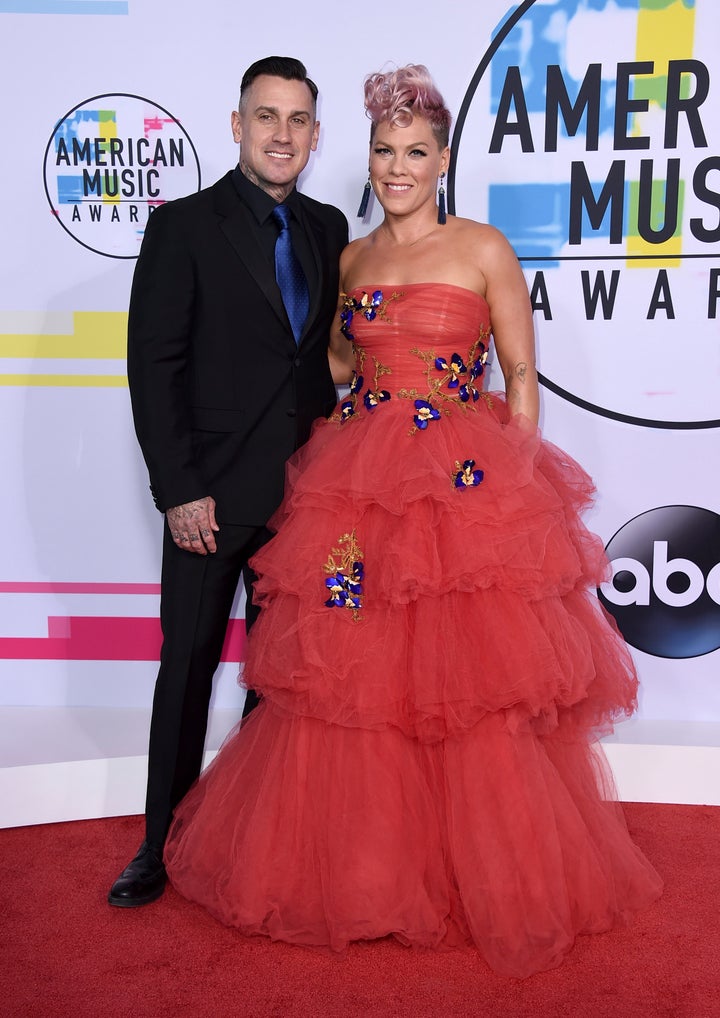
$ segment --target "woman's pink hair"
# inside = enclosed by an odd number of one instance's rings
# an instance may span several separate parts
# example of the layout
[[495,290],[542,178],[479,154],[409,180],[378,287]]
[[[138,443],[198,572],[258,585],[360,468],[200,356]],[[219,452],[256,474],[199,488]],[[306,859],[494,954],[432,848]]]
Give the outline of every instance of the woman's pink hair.
[[364,87],[366,113],[372,122],[371,141],[378,123],[385,121],[397,126],[407,126],[415,116],[426,119],[430,125],[440,148],[448,146],[451,117],[442,97],[425,66],[420,64],[410,64],[388,73],[380,72],[367,76]]

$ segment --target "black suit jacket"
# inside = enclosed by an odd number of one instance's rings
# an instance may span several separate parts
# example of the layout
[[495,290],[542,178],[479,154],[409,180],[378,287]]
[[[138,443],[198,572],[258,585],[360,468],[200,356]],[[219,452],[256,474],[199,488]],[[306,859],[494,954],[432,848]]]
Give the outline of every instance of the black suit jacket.
[[327,360],[328,338],[337,306],[339,256],[348,239],[347,223],[341,211],[300,194],[300,217],[317,270],[309,280],[310,309],[299,347],[295,342],[271,265],[259,246],[257,221],[238,195],[229,173],[210,188],[159,207],[149,218],[133,280],[128,328],[128,376],[136,431],[149,472],[154,501],[160,511],[209,495],[215,497],[218,522],[262,526],[282,499],[285,461],[308,437],[312,420],[329,414],[336,400]]

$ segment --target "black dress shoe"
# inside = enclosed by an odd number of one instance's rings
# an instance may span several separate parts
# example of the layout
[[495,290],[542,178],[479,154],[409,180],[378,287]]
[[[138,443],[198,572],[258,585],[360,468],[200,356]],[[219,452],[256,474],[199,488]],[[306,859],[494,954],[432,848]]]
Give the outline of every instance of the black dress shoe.
[[108,896],[108,902],[112,905],[123,907],[137,907],[150,903],[162,895],[167,881],[167,874],[162,859],[162,850],[144,841],[136,856],[122,872],[112,886]]

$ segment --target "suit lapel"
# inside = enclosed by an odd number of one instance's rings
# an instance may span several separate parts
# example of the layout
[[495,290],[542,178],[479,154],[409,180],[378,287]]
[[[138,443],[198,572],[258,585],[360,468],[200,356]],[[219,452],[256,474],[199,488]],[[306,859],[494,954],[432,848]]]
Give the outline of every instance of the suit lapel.
[[220,228],[245,266],[256,282],[280,321],[292,337],[286,312],[275,277],[274,270],[264,255],[258,236],[257,224],[251,212],[239,198],[228,175],[220,180],[215,188],[215,209],[220,218]]
[[322,304],[322,299],[326,283],[325,260],[322,253],[324,249],[322,225],[308,212],[300,194],[301,216],[301,221],[311,252],[314,270],[313,276],[309,281],[309,288],[310,302],[308,314],[300,341],[305,337],[319,314]]

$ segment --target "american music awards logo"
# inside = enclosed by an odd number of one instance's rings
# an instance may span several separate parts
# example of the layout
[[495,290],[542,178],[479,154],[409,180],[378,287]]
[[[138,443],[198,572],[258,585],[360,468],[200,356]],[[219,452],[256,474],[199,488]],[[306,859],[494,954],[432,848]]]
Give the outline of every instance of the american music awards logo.
[[720,427],[720,60],[717,0],[527,0],[511,9],[502,21],[469,86],[455,126],[448,184],[449,208],[457,214],[489,222],[505,232],[521,262],[529,285],[538,335],[538,361],[542,384],[586,410],[632,424],[663,429]]
[[153,101],[136,95],[118,93],[98,95],[80,103],[58,121],[47,144],[44,163],[45,190],[53,214],[61,226],[81,245],[101,255],[118,258],[137,258],[148,217],[159,204],[199,190],[201,181],[198,157],[189,135],[174,116]]

